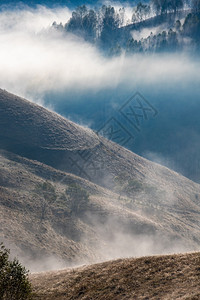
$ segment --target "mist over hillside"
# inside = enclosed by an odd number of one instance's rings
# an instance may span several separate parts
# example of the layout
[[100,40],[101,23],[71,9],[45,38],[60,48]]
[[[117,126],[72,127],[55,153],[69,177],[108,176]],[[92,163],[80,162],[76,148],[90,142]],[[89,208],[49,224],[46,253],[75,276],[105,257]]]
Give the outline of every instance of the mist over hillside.
[[108,140],[91,130],[76,124],[42,107],[0,89],[0,127],[1,131],[0,138],[1,157],[0,170],[0,192],[1,228],[0,237],[21,259],[32,270],[52,269],[84,263],[90,263],[120,257],[137,256],[163,253],[180,252],[199,249],[199,201],[200,189],[199,185],[180,175],[162,166],[149,161]]
[[175,1],[136,3],[113,3],[88,2],[82,7],[83,2],[37,2],[1,2],[0,21],[0,136],[0,197],[1,225],[0,237],[22,260],[33,271],[53,269],[123,257],[199,250],[199,237],[200,161],[199,144],[200,126],[199,109],[200,78],[199,47],[200,20],[198,0],[192,3]]

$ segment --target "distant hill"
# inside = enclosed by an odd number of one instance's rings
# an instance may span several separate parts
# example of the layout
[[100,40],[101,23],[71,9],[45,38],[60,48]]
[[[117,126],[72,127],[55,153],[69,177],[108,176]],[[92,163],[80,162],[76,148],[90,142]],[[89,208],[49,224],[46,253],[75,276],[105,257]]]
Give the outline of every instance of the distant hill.
[[[200,186],[186,178],[166,168],[151,162],[102,137],[91,130],[80,126],[46,109],[0,89],[0,202],[1,224],[0,238],[21,257],[29,267],[41,269],[46,258],[51,257],[65,260],[66,264],[98,261],[115,257],[177,251],[195,250],[199,249],[200,240],[199,235],[200,230],[199,217]],[[43,262],[31,266],[31,262],[42,258]]]
[[31,280],[36,294],[35,299],[61,300],[64,299],[114,299],[118,300],[125,299],[200,299],[199,285],[200,269],[200,253],[192,253],[186,254],[165,256],[145,257],[137,259],[123,259],[79,268],[47,273],[35,274],[31,275]]

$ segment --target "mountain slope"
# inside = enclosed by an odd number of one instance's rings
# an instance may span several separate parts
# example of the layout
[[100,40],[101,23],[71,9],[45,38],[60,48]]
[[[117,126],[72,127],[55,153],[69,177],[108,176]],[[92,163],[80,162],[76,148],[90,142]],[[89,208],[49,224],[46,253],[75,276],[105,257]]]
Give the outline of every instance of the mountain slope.
[[[6,145],[6,139],[12,139],[11,143],[15,142],[17,145],[21,145],[32,148],[37,147],[41,149],[54,150],[68,150],[70,151],[78,149],[83,149],[97,145],[96,136],[91,130],[87,130],[63,118],[55,113],[52,113],[41,107],[18,97],[1,90],[0,93],[1,104],[0,108],[1,118],[1,128],[5,128],[1,133],[1,144],[5,142],[5,147],[9,145],[9,140]],[[29,134],[31,129],[31,135]]]
[[[5,151],[1,151],[0,156],[0,205],[1,223],[0,238],[27,266],[33,270],[51,269],[53,266],[46,266],[50,261],[54,261],[54,265],[58,266],[61,264],[75,264],[83,262],[93,262],[105,258],[104,249],[107,237],[106,232],[106,224],[109,220],[125,229],[132,230],[132,234],[153,234],[160,226],[146,217],[128,208],[124,208],[118,201],[118,195],[76,176],[59,171],[35,161],[29,160]],[[80,198],[77,203],[72,203],[76,198],[71,197],[67,190],[76,185],[77,190],[83,189],[89,193],[89,198],[86,202]],[[48,183],[53,189],[49,197],[45,197],[46,193],[45,189],[40,188]],[[116,229],[110,224],[110,232],[114,233]],[[101,226],[102,233],[97,229]],[[107,248],[111,247],[112,243],[107,246]]]
[[68,263],[92,262],[101,260],[134,255],[140,256],[150,253],[161,253],[199,249],[200,239],[200,209],[199,205],[200,197],[200,186],[184,177],[166,168],[142,158],[118,145],[103,138],[89,129],[77,125],[52,112],[0,89],[0,188],[1,238],[22,257],[30,263],[36,259],[42,259],[50,257],[57,259],[63,259]]
[[[28,158],[37,160],[62,170],[67,171],[86,178],[105,186],[109,188],[111,183],[106,179],[110,176],[119,175],[119,172],[144,180],[146,177],[153,182],[157,182],[163,186],[167,183],[172,185],[176,184],[182,189],[185,185],[185,178],[170,170],[159,165],[146,160],[116,144],[107,140],[96,134],[91,130],[77,125],[58,115],[28,101],[0,89],[0,148],[7,150]],[[188,184],[192,187],[197,185],[188,180]],[[103,179],[105,174],[106,180]]]
[[[176,21],[179,20],[186,18],[186,16],[192,11],[188,9],[186,10],[182,10],[177,12],[176,14],[172,13],[166,13],[152,17],[142,21],[124,26],[120,28],[118,28],[113,32],[111,36],[111,41],[113,38],[113,45],[116,45],[116,41],[121,45],[125,47],[128,41],[129,40],[133,37],[133,33],[136,32],[142,32],[142,30],[146,29],[147,33],[149,30],[149,36],[151,32],[151,31],[159,33],[162,33],[164,30],[167,31],[171,28],[174,28]],[[167,48],[165,50],[167,53]],[[146,37],[145,35],[144,38]]]
[[108,262],[89,266],[71,270],[66,270],[55,272],[36,274],[31,275],[31,280],[36,294],[35,299],[60,299],[102,299],[165,299],[200,299],[199,283],[200,275],[200,253],[192,253],[186,254],[165,256],[145,257],[137,259],[127,259]]

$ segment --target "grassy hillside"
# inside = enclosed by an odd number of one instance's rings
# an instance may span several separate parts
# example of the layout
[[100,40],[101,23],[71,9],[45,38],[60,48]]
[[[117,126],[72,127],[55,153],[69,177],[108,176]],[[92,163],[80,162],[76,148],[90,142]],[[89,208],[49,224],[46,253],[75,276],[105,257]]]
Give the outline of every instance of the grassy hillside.
[[35,274],[31,275],[31,280],[36,294],[35,299],[61,300],[62,299],[97,299],[101,300],[108,299],[170,299],[200,299],[200,291],[199,287],[200,277],[200,253],[192,253],[190,254],[173,255],[165,256],[145,257],[137,259],[126,259],[108,262],[79,268],[47,273]]
[[[86,128],[77,125],[52,112],[0,89],[0,205],[1,221],[0,239],[4,241],[9,248],[14,249],[24,263],[33,269],[38,269],[35,260],[41,259],[38,263],[39,269],[43,268],[46,260],[63,260],[68,264],[95,262],[120,257],[135,256],[193,250],[198,250],[200,242],[199,204],[200,198],[200,186],[184,177],[166,168],[142,158],[118,145],[109,141]],[[54,268],[56,264],[51,267],[47,262],[48,268]]]
[[[46,268],[46,263],[49,259],[65,261],[68,264],[72,263],[93,262],[104,258],[103,247],[106,242],[107,236],[105,231],[110,230],[110,233],[117,231],[115,227],[112,228],[112,223],[108,224],[112,220],[113,224],[120,226],[125,230],[132,230],[132,234],[136,233],[145,234],[149,233],[153,234],[159,226],[154,222],[128,208],[124,208],[118,199],[119,195],[110,191],[93,184],[86,180],[76,176],[59,171],[35,161],[29,160],[5,151],[1,151],[0,160],[0,203],[1,223],[0,237],[14,252],[19,255],[22,261],[31,269],[38,269]],[[97,229],[100,225],[102,232]],[[39,260],[38,267],[36,262],[34,262]]]

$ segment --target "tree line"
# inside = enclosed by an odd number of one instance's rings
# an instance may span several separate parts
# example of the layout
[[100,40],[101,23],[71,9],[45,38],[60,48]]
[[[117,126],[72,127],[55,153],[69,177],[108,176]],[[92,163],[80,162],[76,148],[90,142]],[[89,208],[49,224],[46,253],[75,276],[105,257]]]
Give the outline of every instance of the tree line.
[[[102,49],[109,49],[111,54],[117,54],[124,50],[128,52],[166,51],[172,51],[177,50],[183,46],[184,41],[184,37],[189,37],[195,40],[194,44],[198,43],[199,29],[200,0],[193,0],[189,3],[182,0],[153,0],[148,4],[139,3],[133,9],[131,20],[127,20],[126,11],[124,8],[117,9],[109,5],[109,6],[104,5],[98,9],[88,9],[85,5],[77,7],[73,12],[71,17],[67,23],[63,25],[62,23],[58,24],[54,21],[53,28],[68,33],[72,33],[79,36],[88,42],[94,43]],[[182,26],[179,20],[177,20],[173,28],[167,31],[163,31],[156,35],[152,33],[146,38],[138,41],[131,38],[122,43],[118,35],[118,29],[129,24],[140,22],[151,17],[171,13],[176,15],[178,10],[183,10],[185,5],[190,11]]]

